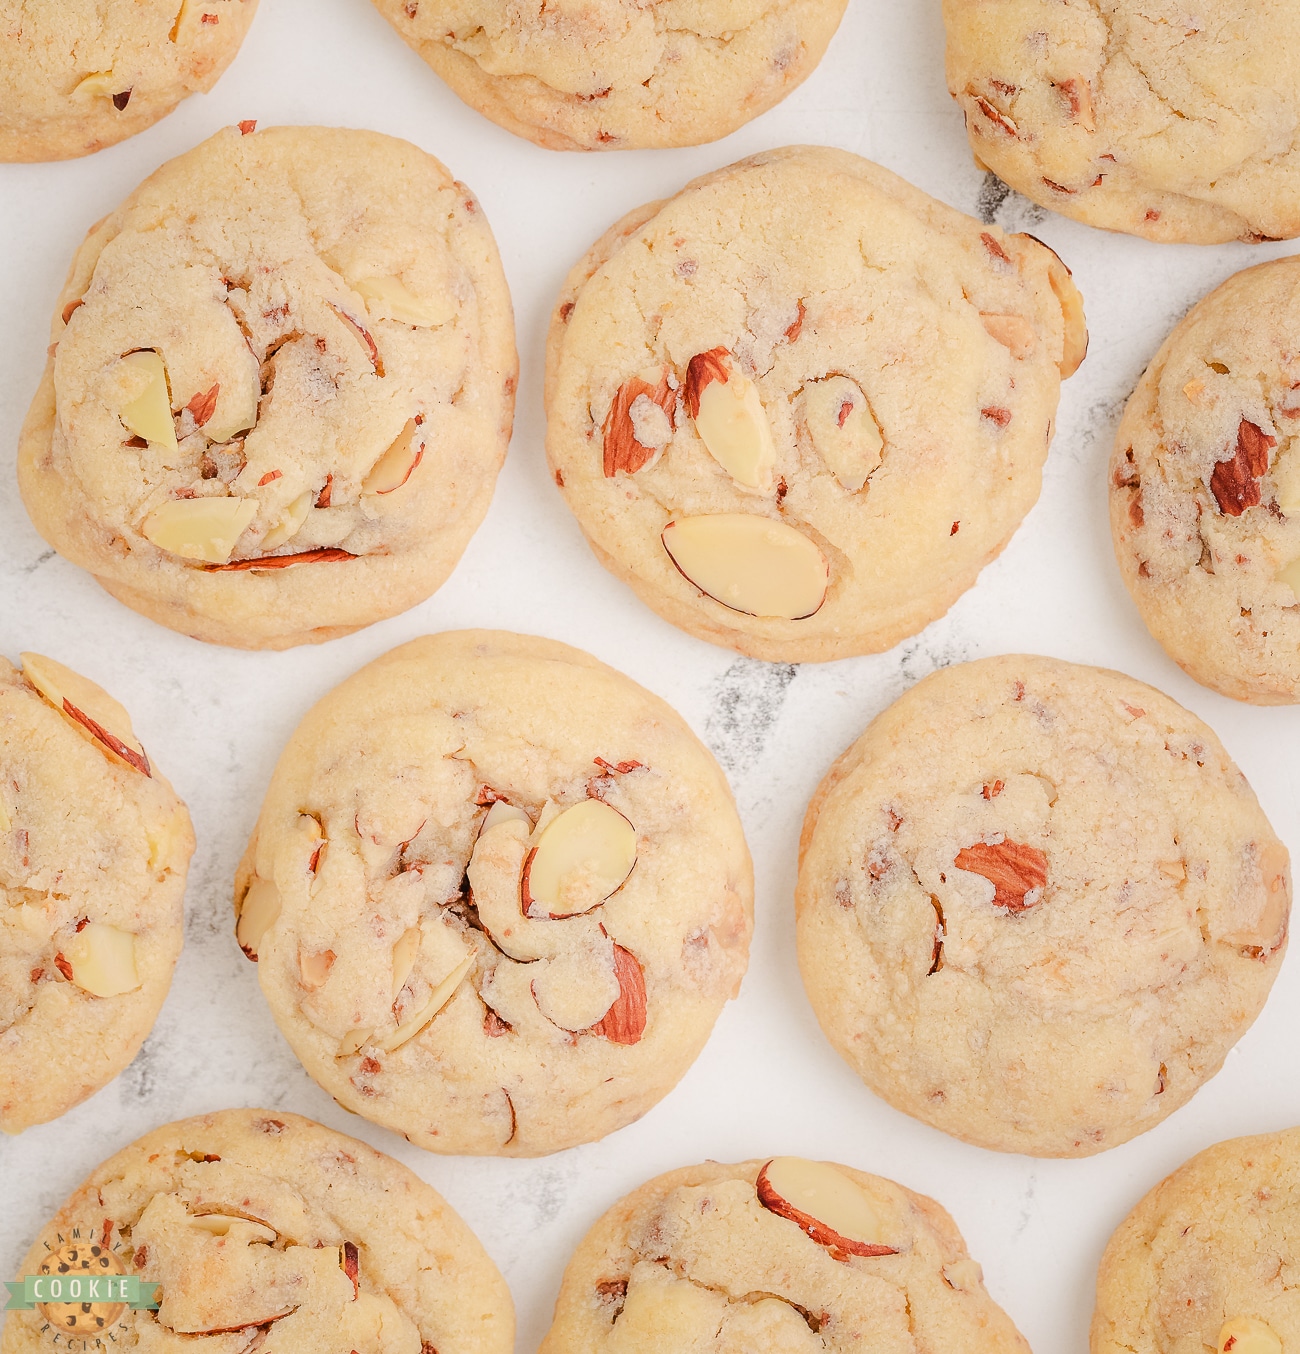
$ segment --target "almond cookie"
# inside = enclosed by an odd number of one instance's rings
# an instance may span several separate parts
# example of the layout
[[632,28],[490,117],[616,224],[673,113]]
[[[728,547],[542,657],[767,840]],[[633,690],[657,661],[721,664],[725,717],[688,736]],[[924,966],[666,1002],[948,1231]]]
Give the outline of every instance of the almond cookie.
[[236,54],[256,12],[257,0],[58,0],[54,3],[33,3],[29,0],[0,0],[0,161],[47,161],[78,157],[116,143],[151,126],[192,93],[209,91]]
[[1204,243],[1287,238],[1300,234],[1300,10],[1292,3],[1260,4],[1242,0],[1070,0],[944,0],[949,90],[962,107],[975,158],[1030,200],[1086,223],[1159,241]]
[[1217,1354],[1277,1354],[1300,1347],[1300,1307],[1292,1277],[1300,1236],[1300,1129],[1221,1142],[1192,1158],[1148,1194],[1114,1233],[1101,1260],[1091,1335],[1091,1354],[1161,1354],[1213,1350]]
[[983,1287],[981,1268],[969,1255],[954,1222],[939,1205],[886,1179],[841,1166],[791,1157],[731,1164],[712,1162],[663,1174],[622,1199],[594,1225],[567,1266],[552,1326],[539,1354],[661,1354],[666,1350],[729,1354],[837,1354],[841,1351],[919,1349],[967,1354],[1029,1354],[1029,1346]]
[[513,1337],[513,1306],[505,1282],[473,1233],[437,1193],[402,1164],[351,1138],[283,1110],[238,1109],[178,1121],[149,1133],[99,1166],[44,1229],[24,1260],[22,1275],[70,1271],[132,1276],[160,1286],[157,1311],[116,1305],[92,1312],[71,1303],[10,1312],[0,1345],[3,1354],[42,1354],[66,1339],[73,1349],[205,1350],[215,1354],[301,1354],[510,1354]]
[[81,246],[55,310],[50,361],[20,438],[19,487],[38,531],[124,603],[167,626],[204,640],[247,648],[279,648],[336,637],[423,601],[447,579],[486,510],[510,435],[517,367],[509,295],[492,235],[475,198],[440,163],[408,143],[367,131],[287,127],[254,134],[251,123],[226,130],[156,172]]
[[778,103],[814,71],[839,23],[847,0],[700,0],[686,7],[674,0],[549,0],[539,6],[508,0],[374,0],[377,9],[462,100],[504,128],[554,150],[588,150],[689,146],[721,138]]
[[152,1027],[167,994],[182,942],[183,892],[195,838],[186,808],[140,744],[125,710],[101,688],[50,658],[24,653],[21,672],[0,656],[0,1009],[0,1130],[11,1133],[56,1118],[108,1083],[131,1062]]
[[1290,908],[1289,859],[1245,780],[1211,730],[1165,695],[1124,675],[1040,657],[1003,656],[943,669],[924,679],[875,720],[823,779],[805,818],[796,904],[800,966],[810,1001],[827,1037],[870,1087],[897,1108],[963,1140],[996,1150],[1065,1157],[1093,1155],[1148,1130],[1189,1099],[1258,1015],[1282,961]]
[[639,1117],[671,1090],[702,1048],[723,1005],[737,990],[747,962],[753,895],[751,863],[729,789],[713,758],[669,706],[581,651],[544,639],[487,631],[463,631],[415,640],[372,663],[317,703],[283,752],[236,880],[237,938],[250,958],[281,1030],[310,1074],[344,1106],[434,1152],[529,1156],[597,1139]]
[[1152,634],[1192,677],[1226,695],[1264,705],[1300,700],[1300,356],[1293,339],[1300,324],[1300,258],[1271,261],[1237,274],[1200,302],[1169,336],[1139,382],[1119,427],[1110,466],[1110,513],[1115,552],[1126,584]]
[[1009,236],[944,206],[883,169],[844,151],[806,146],[762,154],[695,181],[673,199],[635,211],[607,233],[570,274],[551,323],[546,394],[550,468],[598,558],[665,619],[702,638],[772,661],[826,660],[887,649],[945,612],[1005,544],[1037,497],[1062,379],[1081,361],[1086,341],[1080,297],[1056,254],[1026,235]]

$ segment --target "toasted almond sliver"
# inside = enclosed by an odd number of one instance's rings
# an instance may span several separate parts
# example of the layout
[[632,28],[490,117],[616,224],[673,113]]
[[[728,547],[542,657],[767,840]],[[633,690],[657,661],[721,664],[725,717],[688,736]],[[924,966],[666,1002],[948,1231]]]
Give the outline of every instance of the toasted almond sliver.
[[475,955],[471,952],[433,990],[428,1000],[416,1015],[404,1022],[379,1041],[382,1048],[391,1052],[408,1042],[422,1031],[439,1013],[451,998],[474,964]]
[[563,810],[545,829],[527,860],[522,881],[523,903],[530,915],[547,914],[553,919],[577,915],[598,906],[625,883],[637,859],[637,832],[624,815],[598,799],[588,799]]
[[141,529],[144,536],[160,549],[183,558],[221,565],[228,561],[240,537],[256,516],[258,505],[256,499],[231,497],[190,498],[165,501],[148,516]]
[[809,437],[816,451],[844,489],[853,492],[861,490],[872,471],[880,464],[884,445],[882,436],[861,387],[853,380],[842,375],[833,375],[807,383],[804,389],[804,418]]
[[165,367],[162,357],[154,350],[132,352],[121,359],[123,364],[132,369],[132,374],[148,380],[140,394],[117,411],[122,422],[133,434],[173,452],[178,449]]
[[750,514],[720,514],[677,519],[665,528],[661,539],[677,570],[704,593],[733,610],[757,616],[793,620],[805,618],[819,610],[825,598],[829,574],[828,563],[814,542],[781,520]]
[[148,759],[134,732],[126,709],[95,683],[57,662],[40,654],[22,653],[21,658],[24,675],[47,701],[66,716],[103,751],[107,751],[146,776],[152,775]]
[[72,980],[79,987],[93,995],[107,998],[132,991],[140,986],[135,954],[136,936],[131,933],[107,924],[91,922],[82,928],[65,948],[66,957],[72,968]]
[[264,551],[273,550],[286,543],[296,535],[305,522],[314,502],[315,494],[309,490],[301,494],[290,503],[284,513],[263,537],[260,548]]
[[434,327],[447,323],[454,315],[454,310],[447,304],[427,301],[417,297],[395,276],[371,276],[352,283],[353,288],[366,302],[368,312],[377,319],[390,319],[417,327]]
[[236,939],[246,955],[255,962],[258,958],[258,950],[265,935],[278,919],[282,909],[282,901],[280,893],[273,881],[255,877],[241,903],[236,929]]
[[878,1212],[860,1185],[830,1164],[791,1157],[778,1157],[768,1162],[759,1175],[756,1189],[760,1203],[772,1212],[796,1222],[814,1241],[835,1250],[868,1257],[893,1253],[894,1248],[886,1244]]
[[769,421],[755,385],[728,361],[728,379],[710,381],[698,394],[698,411],[694,417],[696,430],[713,458],[740,484],[767,492],[772,486],[776,455]]
[[394,492],[406,484],[422,460],[425,450],[423,438],[416,420],[412,418],[408,420],[398,437],[376,461],[366,476],[362,486],[362,493],[384,495]]
[[996,314],[981,312],[980,318],[989,335],[1008,349],[1015,359],[1023,360],[1032,354],[1035,344],[1035,332],[1032,323],[1022,315]]

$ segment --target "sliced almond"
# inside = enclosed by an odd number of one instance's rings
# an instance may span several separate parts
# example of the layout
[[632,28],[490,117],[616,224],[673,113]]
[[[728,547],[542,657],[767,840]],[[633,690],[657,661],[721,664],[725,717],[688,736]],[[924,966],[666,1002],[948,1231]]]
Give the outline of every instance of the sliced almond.
[[804,418],[809,437],[816,451],[843,487],[850,492],[861,490],[871,472],[881,463],[884,442],[864,393],[856,382],[842,375],[833,375],[807,383],[804,389]]
[[397,276],[371,276],[352,282],[352,288],[365,300],[367,311],[377,319],[390,319],[417,327],[435,327],[446,323],[454,317],[454,309],[444,302],[437,303],[416,297]]
[[370,1041],[374,1032],[372,1028],[357,1028],[346,1033],[341,1041],[336,1056],[351,1056],[360,1050],[364,1045]]
[[122,92],[123,78],[116,75],[111,71],[95,72],[87,75],[77,84],[73,91],[74,96],[93,97],[113,97]]
[[428,1000],[414,1016],[405,1021],[379,1041],[381,1047],[390,1052],[400,1047],[419,1034],[441,1011],[473,967],[475,956],[471,951],[455,969],[434,988]]
[[637,1044],[642,1038],[647,1021],[647,997],[643,970],[638,960],[625,947],[614,944],[615,975],[619,986],[619,994],[611,1007],[599,1021],[591,1027],[589,1033],[604,1038],[613,1043],[628,1046]]
[[881,1220],[870,1198],[856,1182],[830,1164],[780,1156],[769,1161],[760,1171],[755,1188],[760,1203],[770,1211],[797,1224],[813,1241],[827,1247],[835,1258],[845,1260],[850,1255],[872,1257],[897,1253],[895,1248],[885,1242]]
[[395,1000],[405,985],[414,965],[418,952],[422,933],[418,927],[412,927],[407,929],[394,945],[392,960],[393,972],[391,991],[392,999]]
[[1267,1323],[1256,1317],[1235,1317],[1224,1323],[1220,1330],[1216,1343],[1216,1354],[1282,1354],[1284,1343]]
[[1035,344],[1035,330],[1031,322],[1023,316],[1011,314],[996,314],[981,312],[980,318],[986,330],[992,338],[1007,348],[1015,359],[1022,360],[1032,355]]
[[522,902],[529,915],[546,915],[554,919],[579,915],[599,905],[621,887],[631,873],[637,858],[637,833],[625,816],[598,799],[588,799],[561,812],[544,830],[525,863],[522,882]]
[[321,952],[311,953],[299,952],[299,969],[302,986],[309,990],[315,990],[324,985],[336,959],[334,951],[326,950]]
[[957,853],[953,863],[958,870],[975,873],[994,885],[993,906],[1015,913],[1026,911],[1041,902],[1047,878],[1047,857],[1040,849],[1007,839],[997,843],[977,842]]
[[138,389],[141,378],[145,382],[139,394],[118,411],[121,421],[133,434],[173,452],[178,448],[165,366],[160,354],[151,350],[130,353],[120,360],[138,379],[133,383]]
[[362,493],[382,495],[391,493],[405,485],[423,458],[425,446],[419,423],[413,418],[408,420],[401,433],[373,465],[362,483]]
[[825,600],[829,574],[828,563],[819,548],[809,538],[780,520],[749,514],[718,514],[683,518],[669,523],[661,535],[664,546],[677,569],[702,592],[733,610],[756,616],[795,620],[813,616]]
[[[1049,263],[1049,282],[1062,310],[1063,324],[1063,346],[1059,367],[1061,378],[1066,379],[1075,373],[1087,354],[1089,340],[1082,295],[1074,282],[1070,271],[1055,253],[1049,249],[1052,257]],[[1032,326],[1029,341],[1032,346]]]
[[249,960],[257,961],[259,947],[265,935],[278,919],[282,909],[282,899],[276,884],[256,876],[240,904],[235,937]]
[[1300,557],[1281,567],[1275,575],[1275,580],[1290,588],[1297,599],[1300,600]]
[[265,551],[273,550],[286,543],[295,536],[304,524],[313,506],[315,495],[310,490],[301,494],[291,502],[276,522],[268,531],[260,543],[260,548]]
[[24,675],[42,696],[72,721],[100,747],[145,776],[152,776],[150,764],[143,748],[135,736],[128,714],[123,707],[96,684],[49,658],[33,653],[24,653],[20,655]]
[[738,483],[767,492],[772,488],[776,454],[769,421],[755,385],[741,373],[724,349],[694,357],[688,370],[687,404],[697,432],[712,456]]
[[168,500],[155,509],[144,522],[141,531],[149,541],[163,550],[180,557],[215,564],[223,564],[228,561],[240,537],[256,516],[258,505],[255,498],[209,497],[204,498]]
[[656,372],[648,372],[625,381],[618,389],[603,424],[603,475],[609,479],[621,471],[632,475],[644,468],[672,438],[676,416],[677,392],[670,387],[668,367]]
[[183,809],[179,809],[161,823],[146,825],[146,836],[149,846],[148,866],[152,870],[172,868],[172,864],[179,852],[182,839],[188,835],[189,818]]
[[72,969],[72,981],[82,989],[97,997],[111,997],[135,990],[140,986],[136,963],[134,934],[107,924],[91,922],[76,933],[63,952]]
[[217,1237],[232,1236],[242,1243],[269,1243],[275,1241],[277,1234],[274,1229],[262,1223],[241,1217],[213,1213],[189,1217],[188,1224]]
[[505,822],[517,821],[525,823],[530,833],[533,826],[528,814],[522,809],[503,799],[497,799],[489,807],[480,826],[480,837],[493,828]]

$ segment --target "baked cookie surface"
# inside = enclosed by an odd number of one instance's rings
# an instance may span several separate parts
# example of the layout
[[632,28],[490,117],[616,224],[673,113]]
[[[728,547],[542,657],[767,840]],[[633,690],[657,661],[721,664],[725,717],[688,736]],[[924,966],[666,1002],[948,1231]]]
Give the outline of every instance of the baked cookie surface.
[[[50,1323],[70,1327],[87,1349],[123,1347],[149,1351],[200,1349],[218,1354],[255,1349],[274,1354],[357,1354],[510,1354],[514,1312],[505,1282],[471,1231],[436,1192],[400,1163],[347,1136],[282,1110],[225,1110],[169,1124],[142,1137],[99,1166],[42,1231],[25,1259],[22,1274],[35,1274],[71,1242],[109,1273],[125,1272],[161,1285],[159,1309],[99,1312],[106,1326],[93,1330],[78,1307],[48,1312]],[[0,1344],[3,1354],[36,1354],[52,1347],[46,1311],[10,1311]]]
[[1300,1241],[1300,1129],[1221,1142],[1198,1154],[1153,1189],[1136,1207],[1111,1238],[1101,1261],[1091,1336],[1091,1354],[1153,1354],[1210,1349],[1219,1354],[1280,1354],[1300,1342],[1300,1302],[1290,1278]]
[[729,788],[710,755],[670,707],[586,654],[552,641],[491,631],[465,631],[414,640],[367,666],[323,699],[305,718],[282,755],[236,881],[237,939],[258,965],[258,978],[278,1025],[309,1073],[344,1106],[432,1151],[534,1156],[596,1139],[638,1118],[672,1088],[699,1052],[745,970],[752,922],[752,868]]
[[924,679],[876,719],[824,778],[804,819],[797,901],[799,962],[810,1001],[828,1039],[871,1088],[900,1110],[978,1146],[1042,1156],[1085,1156],[1146,1131],[1192,1097],[1259,1013],[1283,958],[1290,907],[1289,860],[1243,777],[1210,729],[1163,694],[1124,675],[1039,657],[1005,655],[944,669]]
[[807,147],[765,153],[697,180],[674,198],[635,211],[607,233],[570,274],[553,317],[547,352],[547,453],[554,476],[597,557],[661,616],[697,636],[770,661],[824,660],[886,649],[942,614],[1001,550],[1037,497],[1063,373],[1074,371],[1087,345],[1080,298],[1059,258],[1026,235],[1008,236],[946,207],[881,168],[844,151]]
[[256,11],[257,0],[55,0],[45,4],[24,0],[0,0],[0,161],[50,161],[82,156],[116,143],[151,126],[192,93],[208,91],[237,53]]
[[511,430],[517,366],[509,295],[492,235],[476,200],[437,161],[408,143],[371,132],[285,127],[258,133],[241,123],[161,168],[89,234],[74,260],[52,322],[53,353],[23,430],[19,454],[20,490],[38,531],[121,601],[165,625],[204,640],[251,648],[278,648],[335,637],[415,605],[444,583],[486,510]]
[[866,1349],[922,1349],[951,1354],[1028,1354],[1028,1345],[984,1288],[980,1266],[970,1257],[954,1222],[939,1205],[886,1179],[842,1166],[781,1158],[730,1164],[712,1162],[661,1175],[619,1201],[588,1232],[566,1269],[553,1323],[539,1354],[657,1354],[666,1350],[728,1354],[825,1354]]
[[1293,237],[1300,232],[1300,10],[1286,0],[1203,0],[1191,7],[1179,0],[944,0],[948,89],[961,106],[976,159],[1029,199],[1082,222],[1159,241],[1208,243]]
[[1171,333],[1135,388],[1119,427],[1110,464],[1110,516],[1116,556],[1126,585],[1153,636],[1193,678],[1229,696],[1265,705],[1300,700],[1300,357],[1293,339],[1300,322],[1300,260],[1287,257],[1237,273],[1198,304]]
[[847,0],[575,0],[523,3],[513,0],[373,0],[400,35],[465,102],[506,129],[552,149],[583,150],[694,145],[723,137],[780,101],[814,70],[839,24]]
[[98,686],[47,657],[25,653],[21,671],[0,657],[0,1009],[0,1130],[12,1133],[57,1117],[112,1080],[131,1062],[152,1027],[167,994],[182,941],[182,901],[194,837],[187,810],[139,744],[125,710]]

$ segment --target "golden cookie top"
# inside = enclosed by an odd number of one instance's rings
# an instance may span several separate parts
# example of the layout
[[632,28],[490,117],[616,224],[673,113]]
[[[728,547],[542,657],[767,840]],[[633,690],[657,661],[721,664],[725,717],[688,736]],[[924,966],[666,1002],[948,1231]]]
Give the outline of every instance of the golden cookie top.
[[485,510],[510,430],[516,369],[509,298],[491,234],[475,198],[435,160],[405,142],[367,132],[292,127],[256,133],[227,129],[158,171],[92,233],[77,254],[54,321],[51,367],[25,429],[21,476],[25,501],[44,534],[131,604],[174,628],[228,644],[277,647],[343,632],[421,600],[444,580]]
[[115,1077],[133,1059],[163,1003],[181,945],[183,890],[194,838],[187,811],[137,739],[123,707],[95,684],[49,658],[25,653],[21,670],[0,658],[0,903],[0,1127],[11,1133],[58,1116]]
[[567,645],[497,632],[465,631],[413,641],[371,664],[324,698],[304,720],[281,757],[236,883],[237,934],[281,1028],[310,1073],[345,1106],[434,1151],[532,1156],[598,1138],[638,1117],[670,1090],[698,1053],[745,970],[752,919],[752,869],[730,793],[715,762],[672,710],[629,680]]

